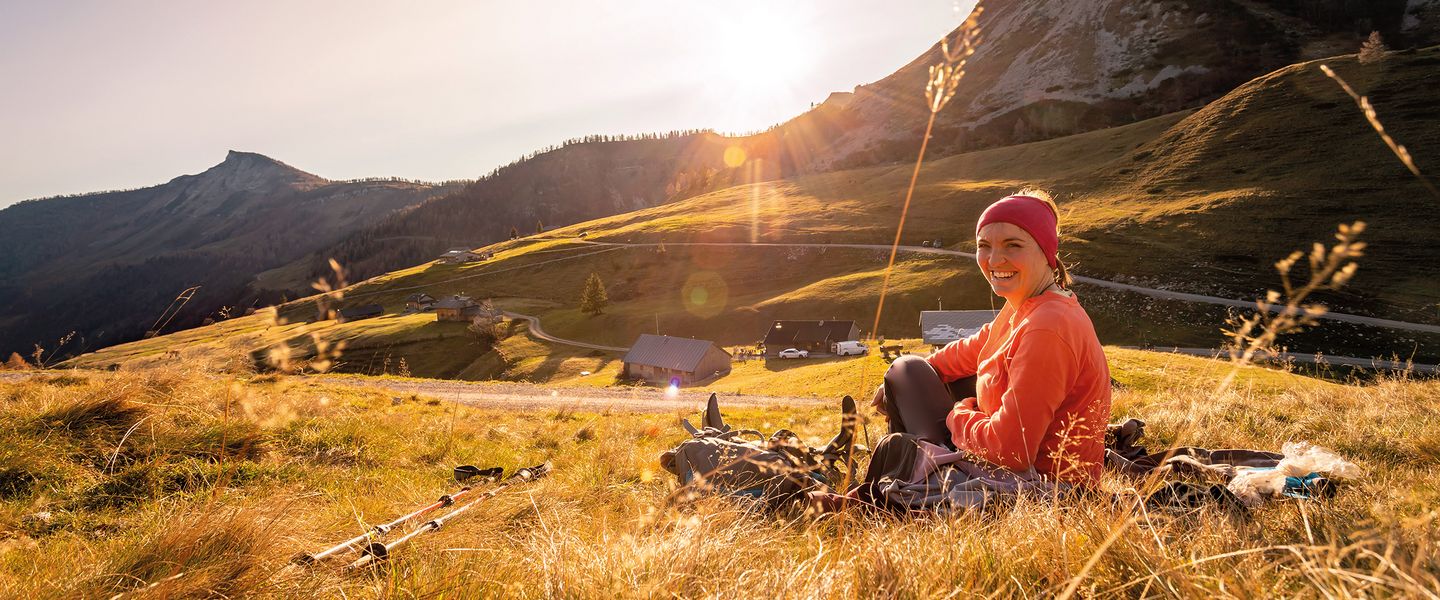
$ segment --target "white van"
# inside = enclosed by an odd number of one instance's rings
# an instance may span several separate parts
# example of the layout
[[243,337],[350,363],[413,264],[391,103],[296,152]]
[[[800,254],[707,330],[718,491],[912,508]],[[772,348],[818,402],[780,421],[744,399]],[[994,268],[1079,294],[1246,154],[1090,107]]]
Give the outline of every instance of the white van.
[[859,341],[842,341],[833,343],[831,346],[832,353],[838,356],[855,355],[865,355],[868,351],[868,347]]

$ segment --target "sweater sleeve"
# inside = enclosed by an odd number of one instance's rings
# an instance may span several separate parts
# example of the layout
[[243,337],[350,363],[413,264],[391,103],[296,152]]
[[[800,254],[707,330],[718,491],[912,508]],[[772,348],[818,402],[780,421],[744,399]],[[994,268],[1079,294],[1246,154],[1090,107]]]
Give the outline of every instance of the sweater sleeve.
[[1008,387],[1002,394],[999,408],[992,413],[970,408],[968,404],[958,403],[946,419],[955,446],[992,463],[1017,472],[1028,470],[1034,466],[1040,444],[1065,396],[1077,369],[1073,351],[1060,335],[1051,330],[1039,329],[1025,332],[1016,341],[1016,349],[1009,363]]
[[977,374],[979,355],[989,337],[993,323],[986,323],[975,335],[954,341],[930,355],[927,360],[944,381],[948,382]]

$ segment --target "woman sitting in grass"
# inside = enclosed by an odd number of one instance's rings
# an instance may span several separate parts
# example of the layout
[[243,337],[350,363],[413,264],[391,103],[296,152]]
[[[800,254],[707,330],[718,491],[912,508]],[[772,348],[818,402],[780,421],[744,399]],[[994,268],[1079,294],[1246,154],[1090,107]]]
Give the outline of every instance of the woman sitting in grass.
[[892,432],[908,432],[932,443],[965,451],[969,455],[1018,473],[1035,472],[1054,480],[1078,484],[1096,482],[1103,468],[1105,427],[1110,418],[1111,382],[1105,356],[1088,315],[1068,288],[1070,278],[1058,257],[1058,209],[1047,193],[1028,190],[995,202],[984,211],[976,225],[977,264],[996,294],[1006,301],[994,320],[973,336],[951,343],[927,357],[903,356],[892,364],[874,398],[875,408],[888,417]]

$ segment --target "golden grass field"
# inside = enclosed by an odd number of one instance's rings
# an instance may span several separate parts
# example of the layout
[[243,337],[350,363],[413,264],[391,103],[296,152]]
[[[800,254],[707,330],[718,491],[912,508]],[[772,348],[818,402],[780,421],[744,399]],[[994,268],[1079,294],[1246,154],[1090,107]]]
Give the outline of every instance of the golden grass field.
[[[347,302],[381,302],[392,315],[351,323],[315,321],[317,297],[204,327],[100,350],[29,377],[0,380],[0,589],[16,597],[818,597],[1440,597],[1440,484],[1440,383],[1392,376],[1348,384],[1197,358],[1106,348],[1117,387],[1112,418],[1138,417],[1150,423],[1148,444],[1277,449],[1290,440],[1318,443],[1359,464],[1366,472],[1330,501],[1277,501],[1246,514],[1146,509],[1140,482],[1106,475],[1102,496],[1029,500],[951,517],[769,515],[721,498],[676,504],[676,482],[658,467],[658,454],[685,438],[674,414],[581,411],[565,406],[530,412],[488,410],[306,377],[256,372],[256,357],[283,347],[302,362],[344,345],[337,370],[374,375],[500,379],[574,388],[615,384],[616,354],[543,344],[512,320],[492,347],[481,347],[461,324],[435,323],[431,315],[393,315],[412,291],[494,297],[502,308],[540,315],[551,334],[618,346],[653,328],[740,345],[755,341],[774,317],[865,319],[887,270],[884,253],[850,249],[599,248],[589,242],[770,241],[888,243],[910,167],[892,165],[741,186],[493,246],[495,259],[474,265],[424,264],[343,288]],[[1174,275],[1212,284],[1245,274],[1244,293],[1270,278],[1269,263],[1353,216],[1378,223],[1372,270],[1400,274],[1422,248],[1404,231],[1434,216],[1371,194],[1375,205],[1355,206],[1346,194],[1393,181],[1391,157],[1375,151],[1342,166],[1311,161],[1314,139],[1373,139],[1363,120],[1332,112],[1334,91],[1312,63],[1264,76],[1203,109],[1071,137],[938,159],[920,168],[909,235],[957,247],[983,205],[1028,183],[1052,184],[1064,195],[1065,244],[1097,274]],[[323,548],[450,491],[449,469],[459,463],[516,467],[552,460],[554,476],[498,497],[376,568],[357,573],[286,566],[294,554]],[[873,389],[886,365],[871,357],[742,363],[706,387],[721,392],[836,398]],[[893,266],[881,333],[907,331],[924,307],[985,308],[992,298],[964,260],[912,255]],[[1370,68],[1340,58],[1335,63],[1382,99],[1419,98],[1440,50],[1432,47]],[[834,434],[839,414],[808,405],[730,411],[730,423],[763,430],[792,429],[817,445]],[[1383,309],[1408,310],[1434,299],[1436,282],[1399,277],[1360,283]],[[1169,343],[1219,338],[1220,322],[1185,315],[1147,330]],[[597,317],[580,315],[574,300],[590,272],[606,279],[613,306]],[[1283,232],[1260,236],[1254,229],[1279,214],[1290,218]],[[1291,120],[1268,119],[1256,106],[1287,107]],[[1412,124],[1396,128],[1421,142],[1435,137]],[[1228,140],[1241,133],[1254,146],[1235,153]],[[1306,186],[1274,184],[1278,168]],[[1315,195],[1312,182],[1332,179],[1335,185]],[[1210,252],[1202,269],[1191,253]]]
[[[331,384],[320,378],[219,371],[179,359],[136,372],[45,371],[25,381],[0,380],[0,587],[11,597],[460,597],[952,597],[956,596],[1053,597],[1073,587],[1079,595],[1142,597],[1433,597],[1440,575],[1440,490],[1433,475],[1440,448],[1440,382],[1388,379],[1365,385],[1342,385],[1271,370],[1242,368],[1234,384],[1217,393],[1217,384],[1232,368],[1219,361],[1112,349],[1110,362],[1118,382],[1113,416],[1146,419],[1152,447],[1178,441],[1211,447],[1279,448],[1284,441],[1305,440],[1331,448],[1365,468],[1365,477],[1345,484],[1333,502],[1279,501],[1240,517],[1209,509],[1188,513],[1147,511],[1134,502],[1134,482],[1107,474],[1102,486],[1118,500],[1025,501],[982,513],[908,520],[868,517],[765,516],[716,498],[679,506],[667,502],[677,484],[657,463],[658,454],[684,438],[674,414],[590,413],[563,408],[518,414]],[[286,566],[291,555],[328,546],[450,491],[449,470],[456,464],[523,466],[549,459],[555,467],[552,477],[495,498],[468,516],[406,548],[381,568],[347,575],[331,564],[310,571]],[[817,445],[838,427],[837,409],[796,407],[726,411],[729,423],[766,430],[791,428]],[[864,367],[858,362],[806,364],[785,374],[798,391]],[[731,384],[748,390],[753,374],[741,366]],[[871,421],[869,434],[877,437],[884,425]]]

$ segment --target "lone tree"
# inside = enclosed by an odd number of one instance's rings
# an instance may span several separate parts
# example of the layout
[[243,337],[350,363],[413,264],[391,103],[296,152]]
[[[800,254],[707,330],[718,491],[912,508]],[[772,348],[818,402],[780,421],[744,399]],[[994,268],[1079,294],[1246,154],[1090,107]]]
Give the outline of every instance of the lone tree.
[[537,234],[544,233],[545,229],[542,221],[537,219],[536,227],[535,232]]
[[580,299],[580,310],[584,313],[592,316],[602,314],[609,302],[603,283],[597,274],[592,272],[587,280]]
[[7,370],[27,370],[31,368],[29,364],[16,352],[12,352],[8,360],[0,368]]
[[1360,63],[1372,63],[1382,61],[1389,50],[1378,31],[1373,31],[1362,45],[1358,57]]
[[520,235],[516,227],[512,226],[509,235],[509,239],[513,240],[518,239]]

